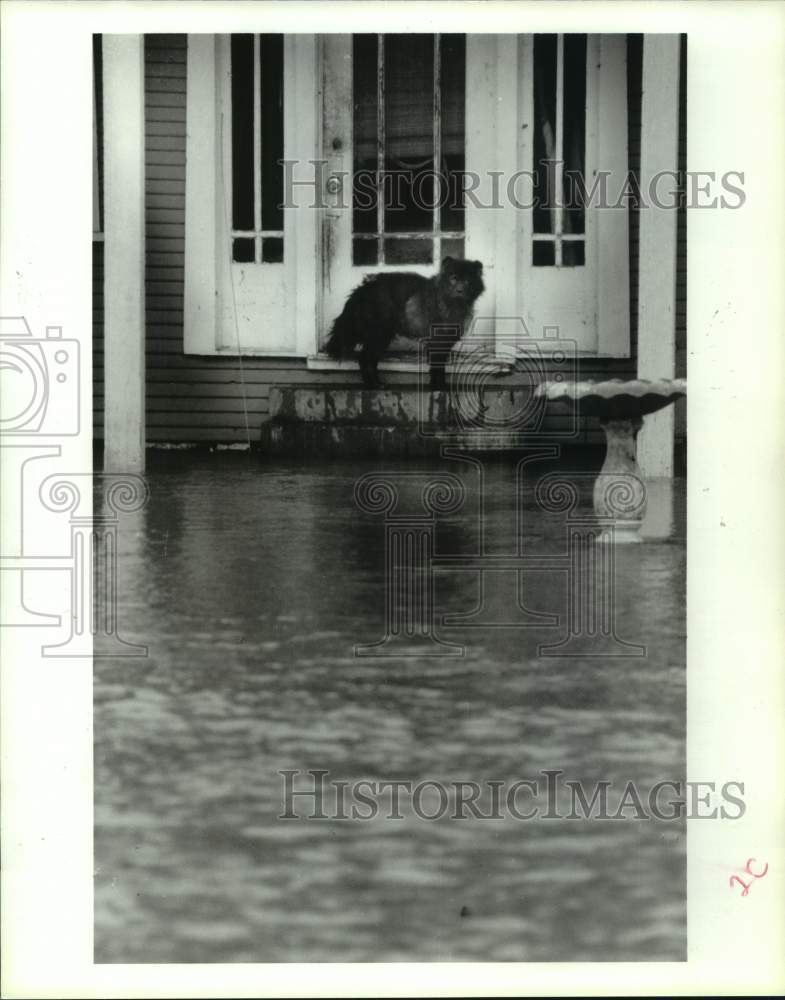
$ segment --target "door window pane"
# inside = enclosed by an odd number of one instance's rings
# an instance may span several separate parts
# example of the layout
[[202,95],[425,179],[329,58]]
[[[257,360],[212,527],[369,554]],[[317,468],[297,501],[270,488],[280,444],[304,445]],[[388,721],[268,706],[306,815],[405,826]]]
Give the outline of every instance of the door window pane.
[[532,219],[534,235],[553,235],[553,243],[533,244],[532,261],[537,266],[582,266],[585,262],[584,242],[570,243],[562,238],[566,235],[585,234],[584,179],[585,172],[587,36],[583,34],[561,35],[534,35],[533,56],[533,107],[535,125],[533,138],[534,204]]
[[262,241],[262,262],[267,263],[283,263],[283,248],[284,250],[283,238],[279,237],[265,237]]
[[535,126],[533,141],[534,145],[534,166],[535,176],[534,191],[533,232],[538,233],[555,233],[553,202],[557,125],[556,117],[557,97],[557,36],[553,34],[539,34],[534,37],[533,83]]
[[562,266],[583,266],[585,263],[585,258],[584,241],[565,241],[562,246]]
[[448,256],[458,259],[464,259],[464,239],[442,239],[441,248],[441,255],[442,259]]
[[564,87],[563,148],[564,169],[563,192],[565,208],[563,216],[563,231],[567,233],[582,234],[585,230],[584,206],[583,202],[585,167],[586,78],[586,34],[564,35],[564,54],[563,65]]
[[429,232],[433,229],[434,122],[434,35],[386,35],[383,39],[385,109],[384,128],[385,171],[400,184],[388,185],[385,209],[384,224],[386,232]]
[[378,55],[380,36],[373,34],[358,34],[353,36],[353,123],[354,127],[353,176],[353,232],[358,233],[375,233],[377,229],[378,143],[377,131],[379,114],[378,91]]
[[[354,166],[352,214],[354,236],[366,235],[372,239],[353,241],[353,265],[429,263],[446,255],[441,241],[463,239],[464,219],[461,176],[465,160],[465,38],[461,35],[355,35],[353,39],[353,102]],[[375,252],[366,245],[374,241]],[[401,239],[386,239],[397,234]]]
[[433,262],[433,240],[428,240],[392,238],[385,240],[384,250],[386,264],[404,264],[408,263],[419,264],[428,264]]
[[[465,168],[465,93],[466,47],[465,34],[446,34],[441,36],[441,170],[448,196],[442,191],[441,202],[441,228],[445,231],[464,231],[464,200],[462,178]],[[443,246],[442,256],[448,255]]]
[[254,230],[254,106],[253,86],[254,70],[254,35],[232,35],[231,44],[232,86],[232,217],[234,230]]
[[231,148],[232,260],[238,263],[280,263],[283,259],[283,168],[281,163],[284,153],[283,86],[283,34],[233,34],[230,43],[231,72]]
[[377,239],[371,239],[355,238],[353,241],[353,266],[365,266],[376,265],[378,258]]
[[255,261],[255,244],[256,242],[254,238],[235,238],[233,241],[233,259],[235,262],[252,263]]
[[553,266],[555,263],[555,253],[554,242],[551,240],[538,240],[533,242],[532,247],[532,262],[533,266]]
[[279,34],[262,34],[260,38],[260,93],[262,133],[261,138],[261,222],[263,230],[283,230],[283,172],[280,163],[284,156],[283,141],[283,36]]

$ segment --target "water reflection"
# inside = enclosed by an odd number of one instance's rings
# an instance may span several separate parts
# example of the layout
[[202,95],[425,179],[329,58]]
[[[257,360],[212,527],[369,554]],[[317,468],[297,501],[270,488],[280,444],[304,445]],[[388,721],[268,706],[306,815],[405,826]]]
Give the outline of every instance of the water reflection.
[[[355,659],[352,646],[380,638],[384,620],[383,521],[357,512],[351,488],[368,463],[261,466],[245,455],[205,460],[189,457],[150,473],[151,504],[121,528],[119,578],[122,635],[151,647],[147,661],[96,660],[96,957],[97,961],[168,962],[519,960],[684,960],[686,903],[684,823],[449,820],[281,822],[281,769],[326,768],[336,779],[481,781],[536,777],[540,769],[562,768],[568,778],[642,783],[683,778],[685,765],[684,586],[685,552],[682,544],[644,544],[618,550],[618,620],[625,639],[648,645],[645,659],[541,658],[536,646],[555,637],[548,628],[441,628],[442,636],[467,648],[462,659]],[[478,552],[477,509],[484,496],[487,537],[503,552],[506,529],[515,522],[515,467],[502,461],[488,468],[482,489],[475,468],[448,463],[467,489],[464,508],[438,523],[437,553]],[[525,551],[564,552],[564,518],[536,512],[530,492],[524,496]],[[439,570],[435,594],[439,613],[469,612],[477,601],[478,573]],[[566,575],[550,571],[526,574],[526,602],[535,612],[565,615]],[[682,483],[676,493],[677,535],[684,532]],[[516,574],[500,573],[496,591],[505,598],[504,579]]]

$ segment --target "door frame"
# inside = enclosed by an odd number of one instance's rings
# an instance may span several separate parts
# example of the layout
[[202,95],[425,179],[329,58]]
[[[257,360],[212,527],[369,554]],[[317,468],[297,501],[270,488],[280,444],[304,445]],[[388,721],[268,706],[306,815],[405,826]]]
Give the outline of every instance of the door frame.
[[[262,339],[242,351],[255,356],[310,358],[317,354],[326,323],[324,286],[329,269],[326,255],[336,251],[326,242],[324,219],[331,211],[329,194],[321,190],[322,176],[316,164],[322,155],[325,102],[330,100],[332,81],[324,50],[331,36],[287,35],[285,75],[285,157],[295,161],[291,208],[287,208],[291,248],[285,253],[286,321],[295,332],[286,351],[267,349]],[[221,347],[219,291],[227,258],[221,241],[225,213],[220,189],[221,107],[217,35],[188,35],[186,177],[184,348],[186,354],[237,354],[236,347]],[[466,164],[481,176],[476,195],[483,205],[492,200],[494,174],[512,175],[521,161],[522,126],[527,123],[520,84],[522,55],[518,34],[482,35],[467,33]],[[521,317],[520,261],[522,212],[506,208],[480,208],[469,199],[466,206],[466,257],[483,260],[486,291],[477,307],[478,316]],[[624,248],[613,254],[597,253],[597,349],[581,353],[604,357],[630,357],[628,212],[626,206],[596,211],[597,245]],[[626,35],[599,35],[601,64],[607,69],[598,79],[597,126],[598,162],[610,173],[609,190],[622,189],[613,180],[627,177]],[[325,177],[336,170],[352,170],[346,145],[328,154]],[[315,207],[323,196],[328,208]],[[528,330],[533,338],[547,331]]]

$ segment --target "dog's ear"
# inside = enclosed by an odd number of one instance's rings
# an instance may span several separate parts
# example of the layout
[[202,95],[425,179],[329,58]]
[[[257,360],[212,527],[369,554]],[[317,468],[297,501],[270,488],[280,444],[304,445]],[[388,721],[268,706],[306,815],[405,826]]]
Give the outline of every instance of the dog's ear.
[[483,271],[483,265],[481,261],[474,261],[473,263],[475,270],[480,277]]
[[447,271],[452,270],[455,262],[453,257],[447,256],[442,259],[441,268],[442,271]]

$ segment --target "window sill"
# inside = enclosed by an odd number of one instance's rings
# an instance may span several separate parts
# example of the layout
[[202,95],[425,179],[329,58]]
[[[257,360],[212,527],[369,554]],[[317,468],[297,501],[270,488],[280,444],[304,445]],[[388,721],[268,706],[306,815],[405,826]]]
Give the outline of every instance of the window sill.
[[[385,358],[378,363],[378,371],[412,375],[420,375],[423,371],[423,364],[416,354]],[[353,360],[337,360],[323,354],[307,356],[306,361],[308,370],[324,372],[359,372],[359,363]],[[510,375],[513,371],[513,365],[500,361],[489,360],[481,365],[476,361],[473,366],[477,375]],[[447,364],[445,369],[447,373],[462,372],[459,364],[453,362]]]
[[[359,365],[357,361],[349,359],[335,359],[325,354],[309,355],[306,359],[308,369],[315,371],[359,371]],[[398,357],[388,357],[381,360],[378,365],[379,370],[414,374],[421,372],[421,365],[417,355],[409,354]]]
[[[306,356],[307,370],[326,372],[352,372],[359,371],[359,363],[354,359],[335,359],[323,353]],[[422,371],[423,363],[417,353],[402,353],[398,356],[388,356],[379,361],[378,369],[383,372],[394,372],[406,374],[416,374]],[[514,364],[508,361],[489,357],[482,367],[478,361],[473,362],[478,374],[510,374],[514,369]],[[614,361],[629,359],[610,355],[601,355],[594,351],[576,351],[575,356],[579,358]],[[460,363],[454,361],[446,365],[446,372],[455,372]]]

